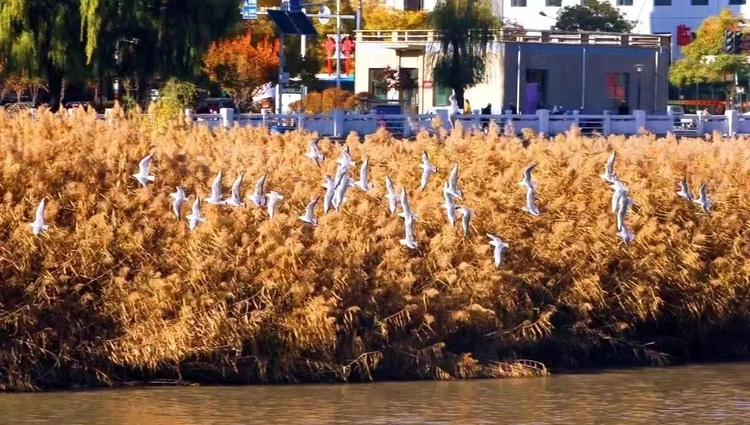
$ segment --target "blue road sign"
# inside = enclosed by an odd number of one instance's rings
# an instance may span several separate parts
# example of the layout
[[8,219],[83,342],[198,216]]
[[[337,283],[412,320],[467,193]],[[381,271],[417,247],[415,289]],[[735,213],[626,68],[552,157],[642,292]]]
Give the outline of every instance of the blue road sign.
[[257,19],[257,0],[245,0],[243,4],[242,11],[242,18],[245,20],[253,20]]

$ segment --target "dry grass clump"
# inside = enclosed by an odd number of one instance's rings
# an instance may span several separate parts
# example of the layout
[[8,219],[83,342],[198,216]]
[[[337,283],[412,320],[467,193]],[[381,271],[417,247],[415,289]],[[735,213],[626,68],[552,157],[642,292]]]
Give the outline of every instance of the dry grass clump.
[[[297,219],[310,199],[322,193],[323,173],[333,176],[341,147],[324,139],[319,145],[327,157],[321,169],[304,156],[310,134],[271,135],[265,129],[239,128],[214,133],[203,127],[188,128],[180,122],[158,127],[147,119],[115,117],[111,123],[81,113],[72,119],[39,112],[36,120],[0,115],[0,148],[4,153],[0,173],[0,389],[22,389],[109,384],[131,379],[164,378],[230,382],[268,382],[519,376],[546,374],[545,366],[517,359],[531,359],[562,367],[665,361],[665,353],[692,358],[717,354],[745,354],[748,349],[750,255],[750,153],[744,139],[682,140],[639,137],[582,138],[575,132],[548,140],[531,134],[526,142],[504,135],[421,134],[414,143],[392,140],[382,131],[368,137],[366,142],[347,141],[357,168],[369,156],[372,192],[351,188],[341,212],[323,215],[318,207],[319,227],[309,228]],[[225,190],[238,173],[245,173],[245,193],[260,175],[269,173],[265,188],[285,195],[272,221],[262,209],[202,206],[208,221],[193,232],[171,214],[168,194],[181,184],[191,198],[183,207],[185,215],[196,193],[204,198],[217,171],[223,170]],[[628,249],[617,237],[608,186],[598,177],[612,149],[617,151],[616,173],[629,185],[635,204],[627,224],[637,237]],[[466,238],[443,217],[441,187],[455,161],[459,164],[465,204],[475,211],[470,238]],[[419,251],[408,250],[397,242],[403,237],[403,220],[389,214],[384,185],[386,174],[409,191]],[[674,195],[684,174],[694,188],[706,181],[715,209],[710,216]],[[540,164],[535,170],[540,218],[521,212],[526,193],[517,184],[523,168],[534,160]],[[156,182],[143,190],[132,177],[140,158],[153,151]],[[40,198],[46,197],[49,231],[35,238],[28,227]],[[495,268],[485,232],[494,232],[510,243],[500,270]],[[417,191],[423,149],[439,169],[424,192]]]

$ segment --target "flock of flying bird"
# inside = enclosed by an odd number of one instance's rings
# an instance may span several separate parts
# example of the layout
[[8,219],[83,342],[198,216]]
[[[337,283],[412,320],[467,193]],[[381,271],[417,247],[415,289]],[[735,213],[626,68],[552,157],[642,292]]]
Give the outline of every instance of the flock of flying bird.
[[[327,214],[332,206],[337,212],[347,200],[346,194],[349,187],[354,186],[364,191],[373,190],[373,185],[369,180],[369,158],[365,158],[361,166],[358,180],[350,179],[348,169],[356,165],[351,156],[347,145],[337,160],[338,167],[334,177],[324,175],[323,213]],[[634,234],[628,230],[625,221],[628,209],[633,205],[633,200],[628,196],[629,188],[614,174],[615,155],[613,151],[606,164],[605,171],[600,177],[613,188],[612,203],[612,213],[616,215],[618,234],[628,246],[634,238]],[[398,216],[404,219],[405,235],[399,242],[410,249],[418,249],[413,227],[418,218],[412,213],[405,187],[398,194],[390,177],[385,176],[385,185],[390,213],[394,215],[400,205],[401,211]],[[446,210],[447,220],[452,226],[456,226],[456,212],[461,213],[461,228],[465,237],[469,235],[469,224],[474,212],[466,206],[456,206],[455,198],[462,199],[464,194],[458,187],[458,164],[454,164],[448,179],[443,185],[442,190],[445,201],[441,206]],[[222,172],[220,171],[213,182],[210,196],[204,199],[207,203],[219,206],[246,207],[241,194],[242,173],[234,181],[229,199],[222,199]],[[285,198],[275,190],[263,194],[267,175],[263,174],[256,183],[254,191],[246,198],[259,208],[266,207],[269,219],[273,218],[277,203]],[[532,172],[538,164],[534,163],[525,168],[522,179],[518,184],[526,189],[526,204],[522,210],[539,217],[540,213],[535,201],[538,185],[532,181]],[[684,177],[680,183],[680,190],[677,195],[697,204],[707,213],[712,205],[707,196],[705,183],[700,186],[698,198],[694,198]],[[138,173],[131,175],[144,187],[155,180],[155,176],[148,175],[153,153],[140,160]],[[499,268],[502,262],[503,251],[510,246],[495,234],[487,233],[493,252],[495,266]],[[422,171],[419,190],[424,191],[432,174],[438,170],[430,161],[427,154],[423,152],[420,167]],[[191,212],[185,217],[191,231],[207,219],[201,215],[201,199],[196,195]],[[29,224],[35,236],[49,229],[44,220],[45,199],[42,199],[36,211],[35,221]],[[172,198],[172,210],[177,219],[182,219],[181,206],[188,199],[182,186],[177,186],[175,192],[170,194]],[[303,222],[313,226],[318,224],[315,212],[320,196],[307,203],[304,214],[297,218]],[[319,150],[316,139],[310,142],[306,156],[320,166],[325,157]]]

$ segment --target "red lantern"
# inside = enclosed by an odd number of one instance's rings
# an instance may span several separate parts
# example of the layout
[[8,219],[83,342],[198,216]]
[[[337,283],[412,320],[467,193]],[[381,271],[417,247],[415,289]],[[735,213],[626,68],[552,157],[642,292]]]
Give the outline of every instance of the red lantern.
[[681,47],[689,45],[692,41],[693,37],[691,32],[691,28],[683,24],[677,27],[676,39],[677,45]]
[[323,44],[325,50],[327,54],[327,70],[329,75],[333,74],[332,73],[332,63],[330,58],[333,54],[335,50],[336,46],[336,42],[331,38],[329,36]]
[[344,39],[342,43],[342,51],[346,58],[345,65],[346,71],[346,75],[350,75],[351,69],[351,60],[355,46],[355,44],[348,35]]

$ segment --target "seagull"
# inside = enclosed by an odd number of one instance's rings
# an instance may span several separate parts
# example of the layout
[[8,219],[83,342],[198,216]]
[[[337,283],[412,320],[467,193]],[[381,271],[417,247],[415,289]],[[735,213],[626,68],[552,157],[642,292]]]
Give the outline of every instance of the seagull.
[[503,250],[510,247],[509,245],[503,241],[497,236],[493,234],[487,233],[487,236],[490,240],[489,244],[494,247],[494,262],[496,267],[500,268],[502,262],[502,258]]
[[449,97],[450,106],[448,112],[448,118],[452,129],[455,128],[454,122],[457,117],[459,109],[456,97],[453,92]]
[[315,139],[311,141],[308,145],[309,149],[305,156],[311,159],[319,166],[320,166],[326,155],[321,154],[319,148],[317,144],[320,139]]
[[430,174],[435,173],[437,170],[435,166],[430,163],[427,153],[423,150],[422,157],[422,162],[419,167],[423,169],[420,186],[420,191],[423,191],[427,184]]
[[616,153],[612,152],[606,164],[604,173],[599,176],[604,180],[609,183],[613,183],[616,181],[616,177],[614,173],[614,165],[616,157]]
[[263,174],[256,183],[255,188],[253,194],[248,196],[248,199],[254,204],[259,207],[263,207],[267,201],[263,195],[264,186],[267,174]]
[[633,200],[623,193],[619,198],[619,210],[617,214],[617,228],[619,232],[625,225],[625,219],[627,214],[627,210],[633,205]]
[[613,184],[610,187],[614,190],[611,201],[612,211],[613,214],[616,214],[618,209],[620,205],[620,198],[627,195],[629,188],[619,181],[615,179]]
[[306,206],[305,215],[299,217],[300,220],[317,227],[318,221],[314,216],[314,211],[317,203],[320,197],[317,197],[313,200]]
[[360,179],[354,184],[364,191],[368,191],[373,188],[373,184],[368,181],[368,172],[369,158],[365,158],[360,170]]
[[35,220],[33,223],[29,223],[29,227],[30,226],[34,235],[39,235],[42,231],[46,231],[49,227],[44,222],[44,213],[46,202],[44,198],[43,198],[38,206],[36,210]]
[[199,223],[205,223],[207,219],[201,216],[200,207],[200,200],[197,195],[193,205],[191,214],[187,215],[186,219],[187,219],[189,223],[189,227],[191,231],[195,229]]
[[341,156],[337,161],[338,164],[343,167],[347,168],[351,166],[355,166],[356,164],[351,158],[348,145],[347,147],[346,145],[343,151],[342,150]]
[[139,173],[131,175],[145,188],[148,182],[152,182],[156,179],[153,175],[149,175],[150,163],[154,154],[150,154],[142,159],[139,164]]
[[169,194],[170,197],[174,198],[172,205],[172,209],[174,213],[178,220],[181,219],[181,213],[180,209],[182,205],[186,198],[184,190],[181,186],[176,186],[176,192]]
[[627,247],[632,242],[634,238],[634,234],[628,230],[626,226],[624,224],[620,230],[619,229],[618,235],[622,238],[626,245]]
[[417,217],[412,214],[408,200],[407,194],[404,187],[402,188],[400,197],[400,201],[402,209],[402,212],[398,215],[405,219],[412,218],[416,221]]
[[698,199],[693,200],[696,204],[700,205],[703,211],[708,214],[709,210],[713,204],[707,196],[706,189],[706,185],[704,182],[699,189],[699,194]]
[[453,226],[455,226],[455,218],[456,220],[455,213],[456,207],[453,199],[453,195],[450,193],[449,186],[449,182],[444,183],[443,191],[445,202],[442,206],[446,209],[447,217],[449,223]]
[[344,175],[336,188],[332,201],[334,208],[339,211],[341,204],[345,202],[347,199],[345,195],[351,182],[348,175]]
[[459,206],[458,211],[462,214],[461,223],[462,228],[464,236],[468,236],[469,232],[469,223],[473,215],[473,211],[465,206]]
[[284,199],[284,197],[275,191],[272,191],[266,194],[267,200],[267,208],[269,219],[272,219],[274,215],[275,206],[278,201]]
[[389,209],[391,214],[394,214],[397,208],[398,201],[398,197],[392,181],[388,175],[385,179],[386,183],[387,197],[389,201]]
[[417,249],[418,245],[416,241],[414,236],[413,223],[414,219],[413,216],[407,216],[405,220],[405,237],[399,241],[401,244],[406,246],[412,249]]
[[685,176],[683,178],[680,182],[680,191],[676,194],[681,197],[682,197],[691,203],[694,199],[694,197],[688,186]]
[[539,216],[540,214],[538,207],[535,204],[535,191],[532,187],[528,187],[526,197],[526,206],[522,207],[522,210],[526,211],[534,216]]
[[207,203],[215,205],[226,205],[226,201],[221,200],[221,186],[222,172],[220,171],[217,175],[213,182],[211,196],[205,199]]
[[324,175],[325,182],[322,187],[326,188],[326,192],[324,196],[324,214],[327,214],[330,208],[332,199],[333,199],[335,192],[335,188],[336,188],[334,180],[329,175]]
[[228,205],[238,207],[245,207],[245,203],[242,202],[242,198],[241,196],[240,189],[243,179],[244,174],[242,172],[237,178],[233,184],[231,190],[231,195],[230,199],[229,199],[224,202]]
[[464,193],[457,187],[458,179],[458,164],[454,164],[454,166],[450,174],[449,179],[449,185],[448,187],[452,195],[461,199]]
[[521,186],[525,186],[532,190],[536,190],[536,183],[532,182],[532,171],[538,164],[534,163],[525,168],[524,173],[523,171],[524,176],[522,180],[517,183]]
[[334,187],[337,187],[341,181],[344,175],[347,175],[348,170],[348,166],[345,166],[340,164],[337,168],[337,170],[334,179]]

